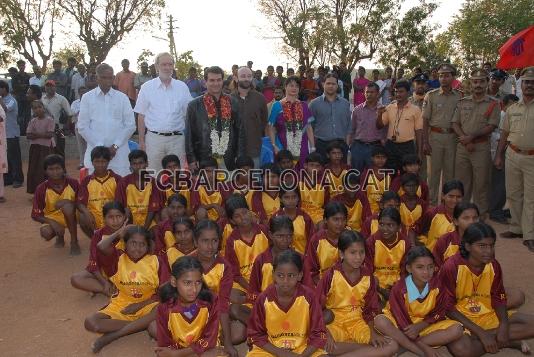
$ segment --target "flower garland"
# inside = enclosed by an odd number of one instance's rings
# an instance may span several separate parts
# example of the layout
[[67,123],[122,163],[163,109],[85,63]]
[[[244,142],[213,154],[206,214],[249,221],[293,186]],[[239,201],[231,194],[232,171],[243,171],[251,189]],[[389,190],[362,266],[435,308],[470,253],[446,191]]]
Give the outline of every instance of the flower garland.
[[[225,95],[221,95],[219,103],[220,103],[220,118],[214,98],[208,94],[203,95],[203,102],[206,110],[211,131],[210,136],[212,152],[216,157],[223,156],[228,147],[229,139],[229,127],[230,129],[232,111],[231,98]],[[218,127],[218,118],[220,121],[220,127]]]
[[304,116],[303,112],[302,105],[299,101],[292,103],[288,101],[282,101],[283,117],[285,122],[286,128],[286,134],[287,148],[295,157],[299,157],[300,153],[303,130],[303,122]]

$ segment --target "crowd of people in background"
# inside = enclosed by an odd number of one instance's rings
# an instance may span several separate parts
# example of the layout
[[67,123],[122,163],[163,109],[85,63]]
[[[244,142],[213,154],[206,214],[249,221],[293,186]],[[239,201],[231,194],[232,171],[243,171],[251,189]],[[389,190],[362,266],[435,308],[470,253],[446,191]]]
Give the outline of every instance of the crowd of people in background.
[[[17,62],[18,70],[10,69],[10,81],[0,81],[0,201],[4,202],[3,185],[23,186],[20,136],[30,141],[26,192],[33,194],[32,219],[41,223],[40,237],[62,248],[68,231],[71,255],[79,255],[78,227],[92,240],[87,268],[71,277],[74,288],[110,296],[109,305],[86,318],[85,329],[102,334],[92,346],[94,353],[123,336],[145,330],[157,340],[156,355],[238,355],[234,345],[248,341],[249,356],[338,355],[393,356],[402,348],[418,355],[436,356],[434,347],[445,346],[454,356],[477,356],[509,346],[530,353],[526,339],[534,336],[534,316],[512,311],[525,302],[522,291],[507,288],[495,252],[496,233],[489,220],[510,225],[500,236],[507,239],[522,238],[526,248],[534,253],[534,144],[534,67],[517,70],[512,76],[486,62],[460,80],[455,66],[446,62],[432,69],[368,71],[360,66],[354,79],[344,62],[340,66],[296,69],[268,66],[265,73],[253,68],[253,62],[233,66],[229,76],[218,66],[205,67],[201,77],[194,67],[183,81],[176,78],[174,58],[168,53],[157,54],[152,67],[143,62],[135,74],[126,58],[119,73],[106,63],[88,68],[70,58],[65,69],[57,59],[46,78],[36,66],[33,76],[25,72],[25,61]],[[65,136],[76,135],[81,180],[66,175]],[[219,167],[237,174],[220,186]],[[253,169],[261,169],[259,187],[254,186]],[[187,182],[178,180],[183,168],[188,171]],[[138,143],[130,140],[137,130]]]

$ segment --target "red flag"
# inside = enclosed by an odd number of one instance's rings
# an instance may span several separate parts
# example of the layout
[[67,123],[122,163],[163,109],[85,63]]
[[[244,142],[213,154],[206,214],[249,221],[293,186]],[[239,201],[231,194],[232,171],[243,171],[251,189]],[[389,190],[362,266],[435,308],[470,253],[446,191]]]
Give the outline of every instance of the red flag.
[[513,36],[499,49],[500,58],[496,66],[501,69],[505,70],[528,67],[534,65],[534,24]]

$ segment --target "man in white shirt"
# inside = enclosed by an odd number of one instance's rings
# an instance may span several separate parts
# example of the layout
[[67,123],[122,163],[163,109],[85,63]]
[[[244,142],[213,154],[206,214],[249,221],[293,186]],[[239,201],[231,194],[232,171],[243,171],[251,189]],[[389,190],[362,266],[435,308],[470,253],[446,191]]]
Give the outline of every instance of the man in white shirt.
[[42,88],[44,85],[46,78],[46,76],[42,75],[41,67],[37,66],[39,65],[34,65],[33,68],[34,76],[29,79],[29,85],[37,85]]
[[382,101],[382,97],[387,85],[387,83],[383,80],[380,79],[380,73],[378,69],[374,69],[372,73],[373,75],[373,82],[377,84],[379,88],[379,104],[383,104]]
[[79,89],[82,87],[85,87],[87,75],[85,65],[81,64],[80,63],[77,67],[77,72],[73,74],[70,87],[71,87],[72,92],[71,97],[75,98],[76,100],[80,99]]
[[[80,134],[77,125],[78,118],[80,110],[80,105],[81,99],[75,99],[71,104],[71,110],[73,114],[72,119],[72,123],[75,124],[75,133],[77,142],[77,146],[79,155],[79,170],[84,166],[84,157],[87,145],[86,141]],[[78,90],[76,96],[80,98],[87,92],[86,87],[82,86]]]
[[149,169],[162,170],[161,161],[164,156],[171,154],[177,154],[182,164],[186,163],[184,130],[187,106],[192,99],[189,89],[185,83],[171,78],[174,67],[174,58],[168,53],[159,53],[155,59],[155,65],[160,76],[142,84],[134,110],[138,115],[139,148],[147,152]]
[[107,146],[110,150],[113,157],[108,167],[123,177],[130,173],[130,165],[128,159],[129,150],[128,140],[135,131],[135,120],[129,99],[125,94],[112,88],[113,78],[113,68],[107,64],[103,63],[96,67],[97,82],[98,86],[94,89],[84,94],[81,99],[77,125],[77,129],[87,143],[84,159],[84,166],[89,169],[89,174],[94,171],[90,158],[90,153],[95,146]]
[[[54,80],[47,80],[45,83],[45,95],[42,96],[41,100],[45,108],[54,119],[56,130],[56,136],[55,141],[56,143],[55,152],[65,158],[65,139],[64,132],[60,128],[66,129],[72,115],[69,102],[65,97],[57,93],[56,92],[56,84]],[[64,120],[62,124],[61,120],[62,114]]]

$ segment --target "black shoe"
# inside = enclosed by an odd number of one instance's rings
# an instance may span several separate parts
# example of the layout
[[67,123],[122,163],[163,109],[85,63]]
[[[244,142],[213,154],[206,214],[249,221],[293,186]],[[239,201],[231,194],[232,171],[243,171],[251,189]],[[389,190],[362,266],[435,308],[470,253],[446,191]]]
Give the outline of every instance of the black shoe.
[[14,182],[16,183],[13,183],[12,187],[16,189],[17,188],[19,188],[23,186],[23,183],[18,182]]
[[504,215],[505,217],[511,219],[511,214],[509,209],[505,209],[504,211],[503,209]]
[[491,220],[498,223],[503,224],[508,224],[509,222],[507,218],[503,216],[490,216],[490,220]]

